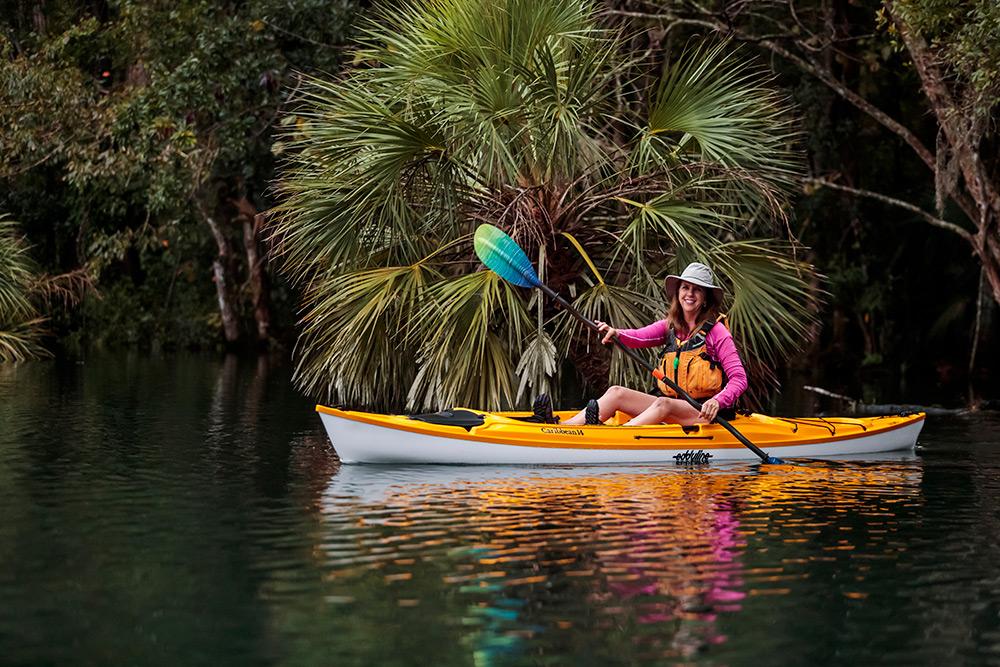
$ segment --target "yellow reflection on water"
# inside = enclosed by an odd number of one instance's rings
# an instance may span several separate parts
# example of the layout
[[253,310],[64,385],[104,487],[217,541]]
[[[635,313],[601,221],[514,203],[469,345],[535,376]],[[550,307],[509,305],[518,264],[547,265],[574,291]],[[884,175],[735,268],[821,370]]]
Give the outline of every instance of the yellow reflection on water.
[[[342,597],[369,571],[380,571],[385,593],[403,607],[422,605],[420,596],[444,590],[464,601],[461,622],[479,662],[488,662],[494,648],[506,655],[524,640],[555,642],[587,629],[612,630],[649,627],[657,631],[626,633],[632,645],[653,655],[689,656],[701,648],[727,641],[717,622],[721,615],[739,613],[751,597],[788,595],[809,573],[809,567],[825,558],[877,559],[900,547],[891,540],[898,508],[920,503],[920,466],[910,459],[874,463],[811,462],[784,466],[742,466],[688,470],[673,468],[412,468],[342,467],[334,477],[323,499],[322,516],[329,530],[320,551],[331,582],[342,587]],[[865,599],[863,585],[843,592],[846,599]],[[866,576],[862,561],[855,570],[855,585]],[[751,545],[755,563],[744,563]]]

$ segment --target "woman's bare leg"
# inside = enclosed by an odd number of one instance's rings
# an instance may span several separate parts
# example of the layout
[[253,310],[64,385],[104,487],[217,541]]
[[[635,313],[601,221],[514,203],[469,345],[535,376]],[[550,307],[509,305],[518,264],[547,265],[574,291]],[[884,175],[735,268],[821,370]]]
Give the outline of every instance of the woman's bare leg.
[[[617,411],[621,411],[631,415],[637,415],[645,411],[657,399],[651,395],[624,387],[618,386],[611,386],[598,401],[600,409],[600,417],[602,421],[611,417]],[[579,425],[587,423],[584,409],[572,417],[561,423],[567,425]]]
[[700,418],[700,412],[683,400],[664,397],[654,398],[648,407],[640,413],[629,413],[636,415],[624,425],[633,426],[666,423],[674,423],[682,425],[691,425],[704,422]]

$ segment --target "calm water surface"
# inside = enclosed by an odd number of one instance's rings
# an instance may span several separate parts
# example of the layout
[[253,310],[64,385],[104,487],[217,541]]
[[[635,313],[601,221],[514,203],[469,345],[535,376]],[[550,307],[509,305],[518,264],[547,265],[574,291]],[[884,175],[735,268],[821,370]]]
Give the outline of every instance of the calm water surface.
[[931,420],[914,455],[781,466],[717,465],[692,471],[673,467],[340,467],[307,400],[292,391],[285,366],[235,358],[124,356],[0,367],[0,664],[476,665],[741,664],[1000,664],[1000,419]]

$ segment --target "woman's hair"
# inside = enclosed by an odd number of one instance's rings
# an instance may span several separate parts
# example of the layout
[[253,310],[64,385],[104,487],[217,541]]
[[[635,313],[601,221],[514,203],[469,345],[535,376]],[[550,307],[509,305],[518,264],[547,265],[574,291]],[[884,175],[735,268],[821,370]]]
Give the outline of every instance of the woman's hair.
[[[687,325],[678,295],[681,281],[677,281],[677,288],[668,297],[670,301],[666,318],[669,327],[679,334],[688,334]],[[710,319],[718,319],[722,304],[722,300],[717,290],[697,286],[705,293],[705,307],[699,315],[696,323],[695,330]]]

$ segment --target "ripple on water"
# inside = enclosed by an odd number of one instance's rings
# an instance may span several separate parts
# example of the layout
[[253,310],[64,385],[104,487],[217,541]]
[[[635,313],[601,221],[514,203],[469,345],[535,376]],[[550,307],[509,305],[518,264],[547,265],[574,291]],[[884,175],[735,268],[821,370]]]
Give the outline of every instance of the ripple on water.
[[442,622],[480,630],[467,639],[482,656],[556,655],[600,632],[618,639],[593,650],[613,658],[616,644],[630,655],[690,657],[709,647],[727,644],[727,622],[748,607],[774,607],[773,601],[811,595],[821,586],[829,595],[830,581],[816,585],[817,573],[846,571],[836,588],[841,605],[868,598],[879,558],[898,562],[903,549],[890,538],[909,513],[920,507],[921,468],[909,459],[872,464],[815,462],[792,466],[735,465],[708,470],[569,468],[414,468],[342,467],[327,490],[321,511],[327,534],[319,547],[333,605],[352,605],[356,613],[377,623],[379,602],[399,608],[420,607],[426,597]]
[[919,456],[845,462],[814,461],[785,466],[715,465],[703,470],[637,466],[616,468],[340,467],[309,405],[265,365],[174,358],[140,363],[116,358],[112,362],[59,368],[44,365],[0,366],[0,564],[0,640],[7,663],[170,664],[183,663],[403,665],[751,663],[786,664],[980,664],[1000,661],[1000,455],[998,422],[981,419],[928,422]]

